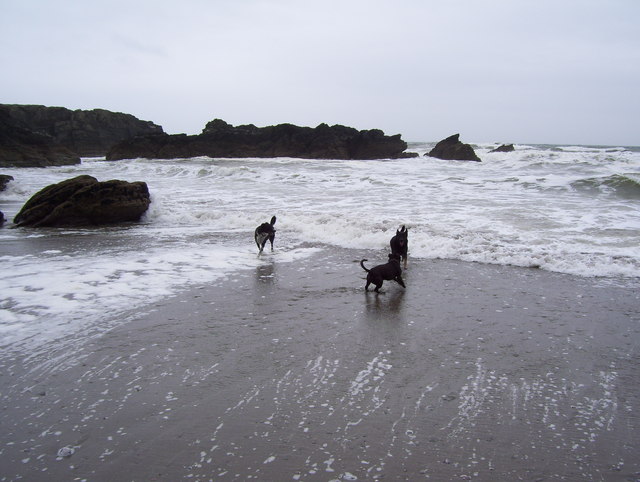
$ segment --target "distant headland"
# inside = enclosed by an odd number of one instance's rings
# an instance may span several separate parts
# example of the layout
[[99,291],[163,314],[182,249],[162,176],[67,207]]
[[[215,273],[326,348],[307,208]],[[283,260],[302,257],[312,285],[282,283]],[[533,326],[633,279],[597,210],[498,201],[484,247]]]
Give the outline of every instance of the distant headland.
[[389,136],[377,129],[359,131],[353,128],[339,125],[329,126],[323,123],[314,128],[285,124],[260,128],[250,124],[235,127],[218,118],[207,124],[201,134],[189,136],[185,135],[160,135],[139,137],[125,140],[113,147],[106,155],[107,160],[113,160],[142,157],[149,158],[183,158],[200,156],[217,157],[290,157],[312,159],[382,159],[415,156],[404,152],[408,145],[399,135]]
[[208,122],[200,135],[166,134],[160,126],[127,114],[98,109],[90,110],[70,110],[63,107],[0,104],[0,167],[28,167],[78,164],[81,157],[106,157],[107,161],[131,158],[182,158],[199,156],[220,157],[290,157],[316,159],[392,159],[418,156],[405,151],[408,145],[399,135],[387,136],[379,129],[359,130],[346,126],[321,124],[314,128],[284,124],[259,128],[251,124],[234,127],[219,119]]

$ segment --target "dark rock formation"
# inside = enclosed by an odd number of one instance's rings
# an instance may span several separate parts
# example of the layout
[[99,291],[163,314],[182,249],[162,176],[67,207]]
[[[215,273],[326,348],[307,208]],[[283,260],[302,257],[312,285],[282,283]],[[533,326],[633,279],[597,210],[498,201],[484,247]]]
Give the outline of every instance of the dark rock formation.
[[0,167],[42,167],[56,165],[71,165],[80,163],[80,157],[66,147],[56,144],[50,136],[33,132],[11,117],[6,109],[0,108]]
[[353,128],[338,125],[330,126],[322,124],[314,128],[283,124],[261,128],[251,125],[232,126],[221,120],[217,119],[208,123],[201,134],[192,136],[182,135],[160,135],[139,137],[123,141],[112,148],[107,154],[107,160],[113,160],[137,158],[157,158],[161,159],[184,158],[199,156],[218,157],[290,157],[314,159],[375,159],[409,157],[404,152],[407,146],[399,134],[394,136],[387,136],[379,129],[359,131]]
[[47,187],[37,193],[26,203],[15,217],[14,222],[17,226],[40,227],[79,226],[91,226],[138,221],[150,205],[150,197],[146,182],[129,182],[118,180],[99,182],[91,176],[83,175]]
[[[64,147],[78,156],[104,156],[111,146],[125,139],[139,135],[160,134],[164,133],[161,127],[150,122],[140,120],[130,114],[118,113],[100,109],[88,110],[77,110],[73,111],[62,107],[50,107],[35,105],[18,105],[0,104],[0,117],[13,128],[18,128],[49,139],[53,145]],[[0,139],[0,147],[5,144],[4,140]],[[24,138],[21,144],[29,146]],[[30,157],[28,152],[22,157]],[[0,124],[0,131],[5,130]]]
[[13,176],[0,174],[0,192],[5,190],[8,183],[15,179],[12,177]]
[[515,149],[513,144],[504,144],[488,152],[513,152]]
[[459,139],[459,134],[455,134],[437,143],[436,145],[426,156],[434,157],[445,160],[454,160],[473,161],[480,162],[480,160],[471,146],[463,143]]

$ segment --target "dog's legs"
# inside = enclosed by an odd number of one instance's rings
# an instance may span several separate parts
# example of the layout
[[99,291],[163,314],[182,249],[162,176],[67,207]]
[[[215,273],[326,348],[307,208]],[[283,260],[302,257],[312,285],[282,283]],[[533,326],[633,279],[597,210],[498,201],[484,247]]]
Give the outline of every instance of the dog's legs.
[[268,235],[264,233],[256,233],[255,238],[255,240],[259,250],[259,251],[258,255],[262,253],[267,241]]
[[262,254],[263,251],[266,244],[266,239],[261,239],[260,241],[256,241],[259,249],[258,255]]
[[368,274],[367,277],[367,283],[364,288],[365,291],[369,291],[369,285],[374,284],[376,284],[375,281],[374,282]]

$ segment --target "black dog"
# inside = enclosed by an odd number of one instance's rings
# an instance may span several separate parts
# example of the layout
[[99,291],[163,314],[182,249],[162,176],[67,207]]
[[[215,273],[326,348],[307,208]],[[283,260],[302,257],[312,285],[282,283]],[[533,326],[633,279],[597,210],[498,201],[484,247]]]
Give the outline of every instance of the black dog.
[[396,235],[391,238],[390,243],[392,254],[397,254],[401,257],[404,262],[404,268],[407,269],[408,245],[408,229],[403,225],[401,229],[396,231]]
[[388,254],[389,260],[386,264],[376,266],[369,270],[364,266],[364,262],[368,260],[366,259],[361,260],[360,265],[368,273],[365,287],[365,291],[368,291],[368,286],[373,283],[376,287],[374,291],[379,292],[379,288],[383,285],[383,280],[393,280],[400,284],[404,288],[406,287],[401,276],[402,270],[400,266],[400,256],[397,254]]
[[270,221],[270,223],[263,223],[257,227],[254,234],[254,238],[257,245],[259,249],[259,254],[262,252],[266,244],[267,240],[271,243],[271,249],[273,252],[273,244],[275,237],[276,230],[275,230],[274,226],[276,222],[276,216],[273,216]]

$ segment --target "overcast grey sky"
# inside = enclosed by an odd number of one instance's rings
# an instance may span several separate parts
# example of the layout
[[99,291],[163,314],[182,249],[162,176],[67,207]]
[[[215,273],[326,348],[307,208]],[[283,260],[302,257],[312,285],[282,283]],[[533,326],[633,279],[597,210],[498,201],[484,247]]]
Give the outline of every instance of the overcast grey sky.
[[124,112],[161,124],[167,133],[199,133],[208,121],[218,117],[234,125],[251,123],[262,126],[287,122],[299,125],[342,124],[362,129],[379,128],[390,134],[400,133],[408,141],[435,141],[457,132],[465,142],[489,142],[640,145],[640,0],[180,0],[0,0],[0,103],[57,105],[73,109],[102,108]]

